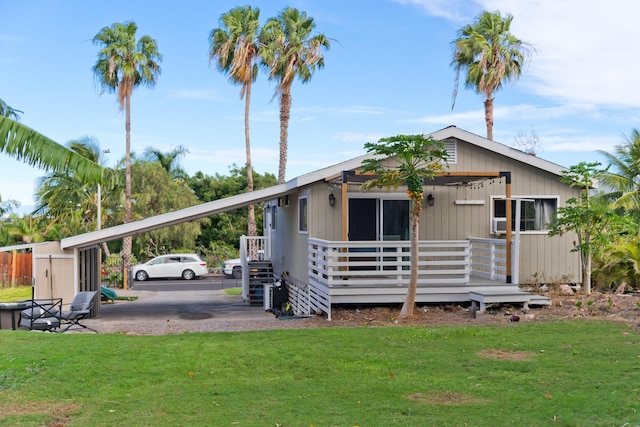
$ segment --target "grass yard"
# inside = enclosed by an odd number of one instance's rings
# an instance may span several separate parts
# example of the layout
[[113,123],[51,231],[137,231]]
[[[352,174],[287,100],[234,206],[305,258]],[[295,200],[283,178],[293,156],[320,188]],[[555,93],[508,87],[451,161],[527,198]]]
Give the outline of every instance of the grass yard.
[[0,287],[0,302],[12,302],[17,301],[30,300],[32,296],[32,286],[21,286],[19,287]]
[[25,331],[0,331],[0,425],[43,426],[328,426],[544,426],[640,426],[640,336],[624,324],[584,321],[525,324],[491,327],[380,327],[299,329],[225,333],[200,333],[158,336],[71,334],[63,335]]

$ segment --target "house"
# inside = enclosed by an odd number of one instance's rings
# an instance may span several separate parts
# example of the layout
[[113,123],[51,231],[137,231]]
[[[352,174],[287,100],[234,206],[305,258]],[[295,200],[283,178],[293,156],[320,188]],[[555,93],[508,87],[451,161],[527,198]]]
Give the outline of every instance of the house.
[[[420,270],[416,302],[424,303],[477,301],[483,309],[486,302],[524,302],[516,284],[551,283],[578,283],[580,276],[580,262],[577,253],[573,252],[575,236],[569,235],[548,237],[546,224],[553,220],[553,213],[570,198],[578,196],[578,190],[560,182],[564,168],[529,154],[451,126],[428,135],[445,142],[449,157],[446,171],[425,184],[424,204],[420,220]],[[357,172],[366,155],[298,178],[298,185],[286,194],[265,202],[265,238],[268,243],[267,253],[276,275],[286,273],[294,303],[304,311],[330,311],[332,304],[351,303],[403,303],[409,278],[409,202],[405,189],[362,192],[361,183],[368,178]]]
[[[35,294],[38,298],[61,297],[70,301],[78,291],[98,290],[100,281],[98,245],[103,242],[209,216],[253,204],[264,203],[265,223],[264,235],[258,238],[243,238],[241,253],[243,268],[243,295],[248,303],[268,292],[271,273],[287,279],[289,298],[299,313],[326,312],[329,316],[333,303],[400,303],[404,300],[409,274],[408,200],[404,190],[362,192],[361,183],[367,178],[358,172],[365,155],[293,179],[283,184],[198,205],[133,222],[63,239],[34,249]],[[570,235],[548,237],[546,227],[557,208],[565,205],[567,199],[578,195],[578,190],[560,182],[563,167],[451,126],[427,135],[445,142],[449,155],[447,171],[425,184],[425,196],[420,225],[420,265],[417,302],[477,302],[482,310],[487,303],[500,302],[545,303],[519,291],[517,284],[561,282],[572,283],[580,281],[579,255],[571,251],[575,237]],[[262,281],[252,285],[249,270],[264,268],[270,273],[264,276],[253,274]]]

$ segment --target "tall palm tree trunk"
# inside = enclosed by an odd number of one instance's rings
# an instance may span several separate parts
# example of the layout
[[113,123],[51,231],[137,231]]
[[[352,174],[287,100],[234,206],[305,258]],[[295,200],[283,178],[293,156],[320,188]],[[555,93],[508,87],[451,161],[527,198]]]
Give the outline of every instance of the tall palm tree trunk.
[[493,140],[493,135],[492,131],[493,125],[493,106],[494,100],[490,93],[484,102],[485,110],[485,119],[487,130],[487,139]]
[[[131,176],[131,164],[130,141],[130,118],[131,114],[130,107],[130,95],[125,95],[125,125],[126,137],[125,160],[125,217],[124,222],[127,223],[131,222],[132,218],[132,209]],[[123,265],[125,277],[128,277],[128,273],[130,269],[131,265],[132,236],[126,236],[123,240],[123,251],[122,255],[123,261]]]
[[418,250],[419,228],[419,222],[420,208],[416,201],[412,199],[411,202],[410,223],[411,229],[411,247],[410,252],[411,256],[410,267],[410,280],[406,298],[403,304],[399,317],[402,318],[412,317],[414,308],[417,290],[418,272]]
[[[246,88],[245,99],[245,134],[246,156],[247,180],[247,191],[250,192],[254,190],[253,183],[252,168],[250,144],[250,131],[249,116],[250,108],[251,88],[252,84],[248,83]],[[255,208],[252,203],[248,208],[248,236],[257,236],[257,229],[255,217]],[[255,245],[251,245],[249,251],[251,258],[255,258],[257,255]]]
[[285,182],[285,178],[288,146],[288,125],[290,117],[291,102],[290,87],[286,87],[283,91],[281,95],[280,122],[280,151],[279,168],[278,183],[281,184]]

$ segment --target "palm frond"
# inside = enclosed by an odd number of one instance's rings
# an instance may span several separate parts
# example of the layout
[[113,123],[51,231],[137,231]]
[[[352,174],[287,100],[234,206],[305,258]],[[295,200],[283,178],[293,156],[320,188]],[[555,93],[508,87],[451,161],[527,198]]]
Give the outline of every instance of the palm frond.
[[100,182],[104,169],[94,162],[72,151],[30,128],[6,117],[0,117],[0,151],[10,156],[37,168],[44,169],[50,171],[66,172],[73,170],[79,179],[88,182]]

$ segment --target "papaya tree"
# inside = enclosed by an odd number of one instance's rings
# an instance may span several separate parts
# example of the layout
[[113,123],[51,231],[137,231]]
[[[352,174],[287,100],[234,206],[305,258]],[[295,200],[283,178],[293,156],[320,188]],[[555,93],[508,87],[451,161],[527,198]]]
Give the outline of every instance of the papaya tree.
[[422,207],[425,179],[432,179],[444,168],[447,155],[444,143],[422,135],[399,135],[392,137],[380,139],[377,143],[365,143],[365,150],[374,156],[363,161],[362,166],[363,172],[372,174],[373,178],[362,184],[365,191],[374,188],[397,188],[401,186],[406,186],[406,191],[410,201],[410,221],[411,235],[410,264],[410,278],[406,296],[399,317],[404,318],[412,316],[414,309],[417,289],[419,224]]

